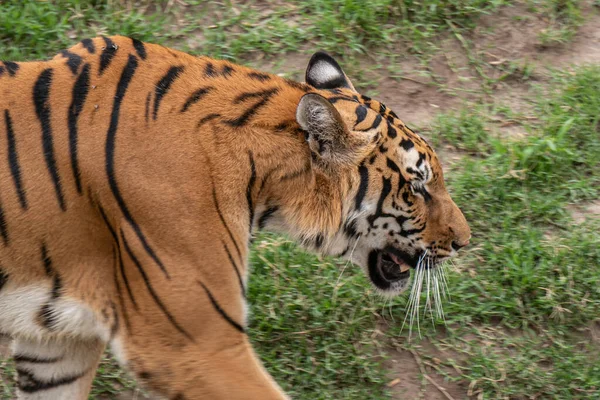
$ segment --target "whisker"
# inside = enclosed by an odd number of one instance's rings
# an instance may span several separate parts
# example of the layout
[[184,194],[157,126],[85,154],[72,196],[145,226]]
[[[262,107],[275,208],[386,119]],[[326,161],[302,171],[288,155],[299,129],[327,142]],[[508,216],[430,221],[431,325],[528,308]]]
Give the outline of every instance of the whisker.
[[[419,338],[422,338],[420,327],[420,320],[419,316],[420,310],[420,303],[424,274],[424,270],[422,264],[422,259],[418,266],[418,281],[416,297],[416,304],[415,311],[416,315],[417,329]],[[423,255],[425,256],[427,253],[427,249]]]
[[433,298],[430,299],[431,286],[433,282],[432,283],[431,274],[431,259],[429,256],[427,259],[427,266],[426,270],[427,276],[427,295],[426,308],[426,312],[428,307],[430,315],[432,321],[432,325],[435,325],[432,303],[433,302]]
[[401,333],[402,332],[406,323],[407,319],[409,319],[409,342],[412,336],[412,328],[414,323],[414,319],[416,308],[416,300],[418,288],[420,266],[425,255],[424,253],[419,259],[416,266],[415,272],[415,276],[413,276],[412,283],[411,291],[409,295],[408,301],[405,312],[405,315],[401,329]]
[[350,263],[353,263],[352,258],[353,258],[353,254],[362,235],[360,233],[356,239],[353,249],[351,251],[349,258],[342,269],[342,270],[339,275],[335,285],[336,287],[338,286],[343,274]]
[[440,274],[442,274],[441,267],[437,267],[436,270],[436,274],[434,278],[435,280],[436,290],[435,295],[436,293],[436,302],[437,306],[436,309],[438,317],[439,318],[443,319],[445,325],[446,323],[443,308],[442,298],[440,292]]
[[451,301],[451,297],[447,278],[448,270],[445,262],[441,265],[442,269],[442,274],[441,274],[443,286],[444,286],[444,293],[445,299],[447,294],[447,300]]

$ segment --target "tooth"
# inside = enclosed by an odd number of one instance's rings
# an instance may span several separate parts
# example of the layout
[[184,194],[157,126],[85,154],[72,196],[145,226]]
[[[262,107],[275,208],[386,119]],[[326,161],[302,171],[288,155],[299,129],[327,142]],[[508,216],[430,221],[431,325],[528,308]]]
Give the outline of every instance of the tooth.
[[405,272],[409,270],[411,268],[408,265],[403,263],[403,264],[400,265],[400,270],[401,272]]

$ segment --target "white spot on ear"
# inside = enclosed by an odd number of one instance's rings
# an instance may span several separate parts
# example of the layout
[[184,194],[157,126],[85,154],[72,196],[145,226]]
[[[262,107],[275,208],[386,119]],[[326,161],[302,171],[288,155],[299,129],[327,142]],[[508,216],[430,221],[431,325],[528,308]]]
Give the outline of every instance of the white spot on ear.
[[312,66],[310,73],[313,80],[318,84],[324,84],[328,82],[333,81],[342,77],[340,71],[331,64],[325,61],[319,61]]

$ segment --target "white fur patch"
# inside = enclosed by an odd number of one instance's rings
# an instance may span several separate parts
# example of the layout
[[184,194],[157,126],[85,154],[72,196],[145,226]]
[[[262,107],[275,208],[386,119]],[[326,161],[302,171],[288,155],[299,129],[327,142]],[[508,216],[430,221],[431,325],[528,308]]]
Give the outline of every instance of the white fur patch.
[[[63,297],[51,300],[51,286],[32,285],[15,288],[7,285],[0,295],[0,325],[2,332],[16,338],[36,340],[43,340],[50,337],[66,336],[84,339],[99,339],[106,342],[110,336],[110,328],[102,324],[93,310],[86,304]],[[39,317],[40,311],[45,304],[51,304],[54,319],[56,322],[51,331],[41,325]]]
[[402,150],[398,150],[399,157],[403,160],[403,165],[407,168],[411,168],[418,171],[422,174],[424,183],[428,181],[431,175],[431,168],[429,164],[426,160],[423,160],[421,164],[417,166],[420,157],[419,153],[417,149],[414,147],[407,151]]

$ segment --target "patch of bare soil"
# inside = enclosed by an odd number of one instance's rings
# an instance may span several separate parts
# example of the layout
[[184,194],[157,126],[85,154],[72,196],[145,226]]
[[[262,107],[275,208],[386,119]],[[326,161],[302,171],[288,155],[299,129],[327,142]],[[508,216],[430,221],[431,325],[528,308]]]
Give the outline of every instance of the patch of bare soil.
[[453,377],[459,376],[456,371],[434,364],[438,360],[447,359],[450,355],[433,347],[429,342],[421,343],[428,347],[428,356],[433,355],[434,362],[424,361],[417,350],[408,350],[392,347],[388,348],[387,353],[390,358],[384,364],[389,372],[389,381],[387,385],[394,399],[416,399],[437,400],[460,399],[465,398],[468,388],[461,384],[447,379],[437,373],[436,369],[443,369],[446,374]]
[[571,215],[576,223],[583,223],[589,220],[600,220],[600,200],[590,202],[586,203],[575,206],[569,207],[569,211],[571,211]]

